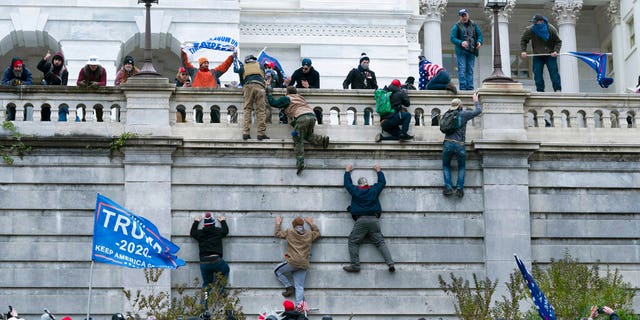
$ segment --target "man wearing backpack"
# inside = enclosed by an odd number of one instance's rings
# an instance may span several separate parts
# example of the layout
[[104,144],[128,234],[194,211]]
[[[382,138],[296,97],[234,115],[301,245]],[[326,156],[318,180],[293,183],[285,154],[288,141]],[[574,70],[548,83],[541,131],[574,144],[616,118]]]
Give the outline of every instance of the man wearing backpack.
[[[482,112],[482,108],[479,102],[477,92],[473,94],[474,110],[463,110],[463,106],[461,100],[457,98],[452,100],[450,110],[445,113],[442,118],[440,123],[441,131],[446,131],[443,146],[442,163],[445,188],[443,192],[444,196],[451,196],[454,192],[451,175],[451,161],[453,156],[456,156],[458,164],[458,171],[457,188],[455,191],[456,196],[460,198],[464,196],[464,183],[466,164],[466,152],[465,148],[466,130],[466,125],[468,121],[477,116]],[[452,120],[456,124],[452,126],[450,124]]]
[[411,114],[403,109],[410,106],[410,100],[407,92],[401,89],[401,83],[398,79],[394,79],[389,86],[385,87],[384,90],[391,93],[389,97],[389,103],[392,109],[387,113],[381,113],[380,108],[377,108],[381,119],[380,121],[382,130],[391,136],[383,137],[381,133],[377,133],[375,140],[377,142],[384,140],[412,140],[414,137],[408,134],[409,127],[411,119]]

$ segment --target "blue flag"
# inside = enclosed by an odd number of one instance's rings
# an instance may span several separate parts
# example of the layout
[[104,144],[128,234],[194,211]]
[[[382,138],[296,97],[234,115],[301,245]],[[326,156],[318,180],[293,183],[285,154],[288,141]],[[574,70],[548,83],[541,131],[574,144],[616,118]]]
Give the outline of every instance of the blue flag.
[[596,71],[598,84],[603,88],[608,88],[614,81],[614,79],[606,77],[606,53],[598,53],[576,52],[568,52],[568,54],[578,58],[585,62],[592,68]]
[[556,318],[553,308],[544,294],[537,285],[531,274],[527,271],[526,267],[522,261],[515,255],[514,255],[516,263],[526,282],[531,294],[532,298],[540,316],[544,320],[555,320]]
[[273,57],[268,55],[263,49],[258,56],[257,59],[260,64],[260,65],[264,65],[267,62],[273,62],[275,66],[279,69],[284,79],[288,78],[287,77],[285,72],[281,65],[277,59]]
[[238,46],[238,42],[234,38],[227,36],[215,36],[201,42],[196,42],[192,43],[188,51],[192,54],[199,50],[203,49],[233,52]]
[[118,265],[133,268],[170,268],[175,269],[186,264],[183,260],[177,258],[176,254],[180,248],[169,240],[161,236],[156,226],[146,219],[133,213],[105,196],[98,194],[94,214],[94,226],[92,256],[93,261]]

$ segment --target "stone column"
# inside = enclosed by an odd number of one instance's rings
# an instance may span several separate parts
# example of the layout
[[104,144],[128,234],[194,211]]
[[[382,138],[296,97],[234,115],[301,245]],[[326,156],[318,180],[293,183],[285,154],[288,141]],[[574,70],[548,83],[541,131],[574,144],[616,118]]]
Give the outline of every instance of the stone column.
[[[556,0],[553,6],[553,13],[557,19],[559,36],[562,41],[562,45],[561,52],[565,52],[576,51],[576,24],[583,2],[582,0]],[[579,85],[578,60],[574,57],[562,54],[559,58],[559,69],[562,85],[562,92],[575,93],[580,92]]]
[[[409,75],[417,75],[418,67],[418,56],[421,55],[421,50],[419,40],[419,32],[425,20],[423,16],[417,15],[412,15],[407,22],[407,33],[408,59],[407,63],[409,67]],[[405,79],[399,79],[404,83]],[[415,84],[419,83],[417,78]]]
[[491,84],[484,83],[479,96],[483,107],[482,122],[482,139],[472,142],[474,149],[481,154],[482,169],[485,239],[485,269],[487,277],[493,280],[499,279],[494,297],[508,296],[508,290],[504,284],[515,267],[513,254],[516,254],[527,262],[531,262],[531,231],[529,210],[528,169],[528,157],[539,148],[539,142],[528,141],[523,120],[524,100],[530,92],[522,88],[521,84]]
[[438,64],[442,65],[442,49],[441,26],[442,16],[445,12],[444,8],[447,6],[447,0],[420,0],[420,13],[425,16],[425,20],[423,32],[423,37],[424,41],[423,46],[423,53],[429,60]]
[[[511,65],[510,55],[509,34],[509,20],[514,8],[515,8],[516,0],[508,0],[506,5],[498,14],[498,18],[500,39],[500,49],[502,69],[504,75],[510,77],[511,73],[510,65]],[[490,31],[492,42],[490,47],[488,47],[489,43],[489,36],[483,34],[484,42],[482,47],[486,49],[491,48],[491,55],[493,58],[493,43],[495,36],[493,33],[493,10],[489,8],[485,8],[485,13],[491,22],[491,26]]]
[[[620,9],[620,0],[611,0],[607,9],[607,13],[609,17],[612,39],[611,37],[612,44],[613,64],[616,80],[614,83],[616,93],[624,93],[626,88],[625,84],[626,74],[624,64],[625,56],[623,34],[623,28],[621,24]],[[634,86],[637,83],[633,83]]]

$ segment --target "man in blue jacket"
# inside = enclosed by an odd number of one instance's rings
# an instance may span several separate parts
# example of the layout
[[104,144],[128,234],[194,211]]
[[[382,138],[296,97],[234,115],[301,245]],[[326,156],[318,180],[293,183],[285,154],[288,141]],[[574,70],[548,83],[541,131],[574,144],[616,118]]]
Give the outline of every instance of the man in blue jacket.
[[344,180],[344,186],[352,197],[351,205],[347,208],[355,222],[348,241],[348,246],[350,257],[350,265],[342,268],[348,272],[360,272],[359,250],[359,246],[366,237],[369,237],[381,253],[388,267],[389,272],[395,272],[394,262],[387,247],[382,233],[380,228],[379,219],[382,212],[379,197],[386,183],[385,178],[380,166],[377,164],[373,167],[377,174],[378,182],[370,186],[366,178],[362,177],[358,179],[358,186],[353,185],[351,177],[352,165],[347,165],[345,169]]

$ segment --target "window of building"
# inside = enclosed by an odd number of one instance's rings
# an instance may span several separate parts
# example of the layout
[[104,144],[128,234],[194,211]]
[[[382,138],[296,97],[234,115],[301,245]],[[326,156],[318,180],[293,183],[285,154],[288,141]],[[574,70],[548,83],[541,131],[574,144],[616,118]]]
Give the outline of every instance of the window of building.
[[522,59],[520,56],[520,52],[510,52],[511,74],[512,79],[532,79],[532,69],[531,58]]
[[627,21],[626,26],[627,24],[628,38],[629,48],[632,49],[635,47],[635,37],[634,18],[632,17]]

